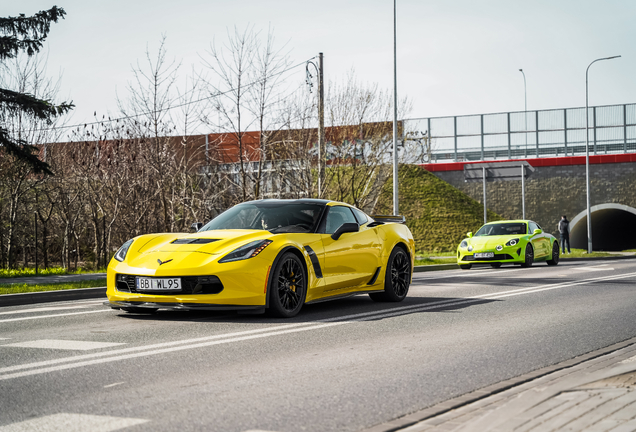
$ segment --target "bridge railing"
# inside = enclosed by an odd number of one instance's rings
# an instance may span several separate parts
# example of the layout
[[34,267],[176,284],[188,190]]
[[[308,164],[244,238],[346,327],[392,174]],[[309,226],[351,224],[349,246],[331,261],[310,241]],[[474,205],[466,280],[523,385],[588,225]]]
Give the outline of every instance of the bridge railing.
[[[586,128],[585,115],[585,107],[560,109],[527,111],[459,116],[411,119],[405,120],[405,129],[418,132],[419,136],[428,136],[431,144],[431,162],[470,161],[584,155],[586,146],[585,133]],[[590,154],[612,154],[636,152],[636,104],[617,105],[589,107],[589,124],[588,135]]]

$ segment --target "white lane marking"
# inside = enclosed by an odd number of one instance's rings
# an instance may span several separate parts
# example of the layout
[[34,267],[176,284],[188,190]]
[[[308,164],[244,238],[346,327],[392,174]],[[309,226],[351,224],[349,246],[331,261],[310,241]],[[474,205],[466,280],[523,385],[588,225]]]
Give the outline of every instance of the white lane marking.
[[47,318],[67,316],[87,314],[95,313],[108,312],[112,312],[112,309],[105,309],[101,310],[96,310],[80,312],[71,313],[63,314],[57,314],[37,316],[25,317],[15,318],[0,320],[0,323],[11,322],[21,321],[25,320],[42,319]]
[[21,314],[39,312],[45,312],[61,310],[85,309],[89,306],[82,305],[78,306],[74,306],[68,305],[70,306],[46,307],[27,309],[17,310],[5,312],[0,312],[0,315]]
[[93,432],[109,432],[145,423],[150,421],[145,419],[126,418],[68,413],[59,413],[51,415],[28,420],[0,427],[0,432],[17,432],[50,431],[81,432],[89,430]]
[[31,348],[48,349],[71,350],[81,350],[85,351],[116,346],[125,345],[125,343],[111,343],[103,342],[83,341],[61,340],[50,340],[40,340],[14,343],[12,344],[0,345],[0,347],[10,347]]
[[478,275],[489,274],[501,274],[513,271],[519,271],[523,268],[512,268],[514,269],[502,270],[471,270],[467,271],[457,272],[451,275],[441,276],[437,276],[425,277],[419,276],[419,273],[414,273],[413,278],[415,280],[427,280],[440,279],[461,277],[465,277],[474,276],[478,273]]
[[[356,322],[385,318],[424,311],[459,305],[466,305],[483,301],[534,293],[538,292],[625,278],[636,277],[636,273],[630,273],[621,275],[593,278],[581,281],[577,281],[504,291],[460,299],[450,299],[419,305],[404,306],[380,311],[367,312],[331,318],[309,323],[299,323],[200,338],[117,350],[87,355],[82,355],[33,363],[0,368],[0,380],[22,377],[129,359],[211,346],[319,329],[348,324]],[[25,369],[38,368],[33,370]]]
[[166,342],[144,346],[127,348],[105,352],[79,355],[66,358],[42,361],[28,364],[11,366],[0,368],[0,374],[23,369],[33,368],[37,368],[72,361],[83,360],[117,354],[127,353],[173,346],[183,344],[188,344],[200,342],[260,333],[283,329],[310,325],[314,322],[308,322],[306,323],[298,323],[275,326],[258,329],[242,331],[225,334],[216,335],[197,338],[170,342]]
[[117,386],[126,383],[124,382],[116,382],[118,383],[114,383],[107,385],[106,385],[102,388],[109,388]]
[[0,337],[0,340],[9,340],[12,338],[6,338]]
[[594,266],[580,266],[574,269],[570,269],[577,271],[581,270],[588,271],[603,271],[614,270],[614,268],[612,267],[606,267],[609,265],[605,264],[604,265]]

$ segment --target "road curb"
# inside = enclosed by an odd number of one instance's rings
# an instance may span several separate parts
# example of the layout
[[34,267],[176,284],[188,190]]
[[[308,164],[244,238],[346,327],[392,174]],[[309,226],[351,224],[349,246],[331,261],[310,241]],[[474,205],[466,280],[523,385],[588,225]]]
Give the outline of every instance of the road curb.
[[98,287],[94,288],[85,288],[66,290],[49,291],[0,295],[0,307],[25,305],[32,304],[52,302],[80,300],[106,297],[106,287]]
[[[616,256],[600,257],[578,258],[568,258],[563,256],[560,258],[560,262],[577,262],[600,261],[610,261],[623,260],[636,259],[636,256]],[[414,267],[414,273],[423,272],[445,270],[460,269],[459,265],[452,263],[447,264],[422,265]],[[476,263],[472,265],[481,265],[486,266],[490,264],[486,263]]]

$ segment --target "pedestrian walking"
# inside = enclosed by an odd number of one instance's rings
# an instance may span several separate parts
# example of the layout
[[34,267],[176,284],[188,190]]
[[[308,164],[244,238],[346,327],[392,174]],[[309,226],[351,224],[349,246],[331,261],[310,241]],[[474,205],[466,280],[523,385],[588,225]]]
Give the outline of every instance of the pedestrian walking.
[[560,234],[560,239],[562,250],[562,254],[565,254],[566,244],[567,242],[567,253],[570,254],[571,252],[570,248],[569,229],[569,222],[566,217],[567,216],[563,215],[557,226],[558,230]]

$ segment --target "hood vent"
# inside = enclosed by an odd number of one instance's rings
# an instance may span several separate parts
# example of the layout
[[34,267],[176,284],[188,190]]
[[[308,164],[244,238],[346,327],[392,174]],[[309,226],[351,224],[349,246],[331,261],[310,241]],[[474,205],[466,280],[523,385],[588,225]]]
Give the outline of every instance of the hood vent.
[[197,238],[193,239],[187,238],[183,238],[181,239],[177,239],[170,243],[173,244],[206,244],[220,240],[218,239],[213,239]]

